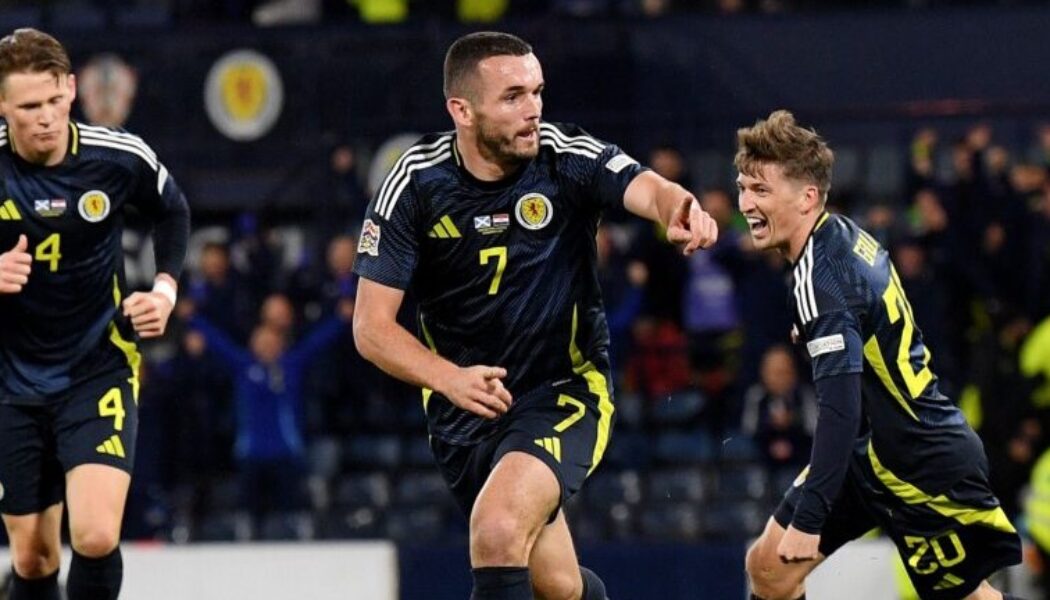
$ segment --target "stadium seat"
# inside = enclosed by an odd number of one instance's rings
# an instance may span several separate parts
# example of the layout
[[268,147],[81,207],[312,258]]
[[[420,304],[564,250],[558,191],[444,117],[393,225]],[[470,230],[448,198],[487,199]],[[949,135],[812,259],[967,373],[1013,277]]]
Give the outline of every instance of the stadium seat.
[[640,394],[632,392],[617,393],[616,401],[617,433],[638,429],[642,427],[643,423],[645,403],[644,399]]
[[759,460],[759,453],[752,438],[738,431],[731,431],[722,435],[720,446],[721,453],[720,457],[723,462],[734,463],[752,463]]
[[654,504],[643,507],[640,517],[639,529],[643,537],[653,540],[668,541],[693,541],[699,538],[702,531],[702,507],[695,503],[670,503]]
[[715,443],[710,433],[703,429],[696,429],[688,431],[667,431],[657,434],[655,444],[655,457],[657,461],[666,464],[697,464],[710,462],[714,460],[716,456]]
[[342,447],[336,438],[328,436],[322,436],[310,442],[307,453],[307,457],[309,468],[309,473],[327,479],[334,477],[338,472],[342,454]]
[[698,391],[684,391],[674,393],[667,397],[655,400],[649,407],[649,419],[651,423],[658,426],[675,425],[686,425],[696,423],[706,403],[706,397]]
[[339,507],[358,507],[365,506],[383,508],[390,504],[391,498],[391,485],[387,475],[381,472],[373,472],[371,473],[357,473],[345,475],[339,478],[335,486],[333,504]]
[[638,504],[642,498],[642,491],[641,478],[637,471],[630,470],[620,471],[608,470],[596,473],[593,477],[589,478],[584,489],[588,506],[604,512],[614,505],[622,503],[629,504]]
[[386,536],[392,540],[418,542],[439,540],[444,532],[446,515],[445,511],[436,507],[413,507],[392,509],[387,515]]
[[253,535],[253,528],[250,515],[244,511],[221,511],[205,515],[197,525],[193,538],[198,541],[221,542],[240,542],[252,540]]
[[834,169],[832,175],[832,188],[839,191],[856,189],[861,183],[862,170],[860,153],[857,148],[840,145],[834,149]]
[[401,445],[399,437],[394,435],[351,435],[344,445],[346,463],[353,467],[368,469],[394,469],[400,466],[402,457],[401,452]]
[[894,145],[879,145],[871,148],[868,153],[867,162],[867,174],[864,186],[867,193],[873,196],[891,196],[899,193],[903,188],[906,159],[900,148]]
[[448,490],[447,485],[441,474],[435,471],[405,473],[398,481],[396,486],[395,503],[400,506],[420,506],[441,504],[447,499],[451,502],[452,497]]
[[323,539],[335,540],[342,539],[380,538],[384,533],[384,526],[383,513],[371,507],[359,507],[347,510],[338,509],[325,513],[318,518],[318,538]]
[[302,511],[276,512],[267,514],[264,518],[257,533],[256,539],[270,541],[305,541],[314,539],[316,534],[314,521],[311,513]]
[[741,500],[745,499],[760,500],[765,497],[768,487],[768,480],[766,471],[761,465],[745,465],[720,469],[718,476],[718,496],[723,499],[730,500]]
[[730,541],[738,541],[747,540],[759,534],[764,526],[767,515],[759,503],[752,502],[744,502],[735,501],[718,503],[706,507],[703,514],[703,530],[705,536]]
[[605,468],[618,469],[622,468],[631,469],[644,469],[649,466],[651,455],[651,437],[644,433],[616,430],[613,435],[598,471],[599,474]]
[[406,467],[434,467],[435,460],[429,444],[429,438],[424,434],[411,434],[404,437],[403,442],[403,461]]
[[236,477],[219,478],[213,481],[210,486],[209,500],[208,505],[212,512],[233,510],[239,507],[242,503],[240,484]]
[[656,470],[650,473],[648,479],[648,493],[646,497],[648,503],[670,503],[685,502],[700,503],[707,495],[708,484],[706,475],[700,468],[692,467],[678,467]]

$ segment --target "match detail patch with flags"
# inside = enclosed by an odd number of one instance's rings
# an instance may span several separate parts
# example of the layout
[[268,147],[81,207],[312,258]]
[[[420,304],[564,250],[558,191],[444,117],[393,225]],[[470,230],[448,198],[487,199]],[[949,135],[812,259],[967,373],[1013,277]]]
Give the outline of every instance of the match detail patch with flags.
[[358,254],[367,254],[373,256],[378,256],[378,247],[381,235],[381,230],[379,225],[375,223],[370,219],[366,219],[363,225],[358,247]]
[[492,235],[502,233],[509,227],[510,221],[509,214],[503,213],[502,214],[484,215],[475,216],[473,220],[475,229],[477,231],[483,235]]
[[60,198],[58,199],[40,199],[34,200],[34,209],[36,213],[43,217],[58,217],[65,213],[67,206],[67,201]]
[[605,167],[613,173],[618,173],[631,164],[637,164],[637,161],[628,155],[623,153],[613,156],[606,164]]
[[811,357],[814,358],[823,354],[845,350],[845,344],[843,334],[834,334],[836,335],[827,336],[815,339],[806,343],[807,349]]

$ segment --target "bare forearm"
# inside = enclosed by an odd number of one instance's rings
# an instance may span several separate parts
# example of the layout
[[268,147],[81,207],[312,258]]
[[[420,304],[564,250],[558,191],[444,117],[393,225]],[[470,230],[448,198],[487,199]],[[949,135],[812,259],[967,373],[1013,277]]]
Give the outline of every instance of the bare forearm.
[[640,175],[629,185],[625,198],[625,206],[632,213],[658,223],[666,228],[673,220],[676,213],[681,207],[683,200],[692,197],[690,193],[681,186],[652,173],[648,172]]
[[355,343],[361,355],[391,376],[415,386],[429,388],[440,392],[444,381],[448,381],[457,366],[428,349],[404,328],[395,322],[370,324],[355,322],[354,331]]

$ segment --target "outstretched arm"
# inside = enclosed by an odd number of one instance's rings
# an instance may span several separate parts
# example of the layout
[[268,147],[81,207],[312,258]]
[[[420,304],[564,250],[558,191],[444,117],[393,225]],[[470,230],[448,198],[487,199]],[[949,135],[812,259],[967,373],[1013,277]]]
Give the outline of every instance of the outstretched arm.
[[714,244],[718,236],[717,226],[712,217],[702,210],[696,197],[680,185],[674,183],[651,171],[645,171],[638,174],[628,186],[624,194],[624,205],[630,212],[661,224],[666,228],[668,241],[682,245],[683,254],[688,255],[701,248],[707,248]]

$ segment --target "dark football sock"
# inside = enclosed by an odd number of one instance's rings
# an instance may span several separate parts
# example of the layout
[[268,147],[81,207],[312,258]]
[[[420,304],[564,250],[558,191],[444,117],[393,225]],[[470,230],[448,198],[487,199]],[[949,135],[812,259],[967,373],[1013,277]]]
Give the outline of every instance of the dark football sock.
[[533,595],[528,567],[481,567],[472,570],[474,581],[474,587],[470,600],[533,600]]
[[84,556],[74,551],[67,583],[67,593],[69,600],[117,600],[122,583],[123,569],[122,557],[119,546],[108,555],[98,558],[92,558]]
[[33,579],[22,578],[12,569],[11,587],[8,596],[9,600],[60,600],[57,571],[45,577]]
[[605,585],[598,575],[589,569],[581,566],[580,569],[583,581],[583,591],[582,600],[607,600]]

